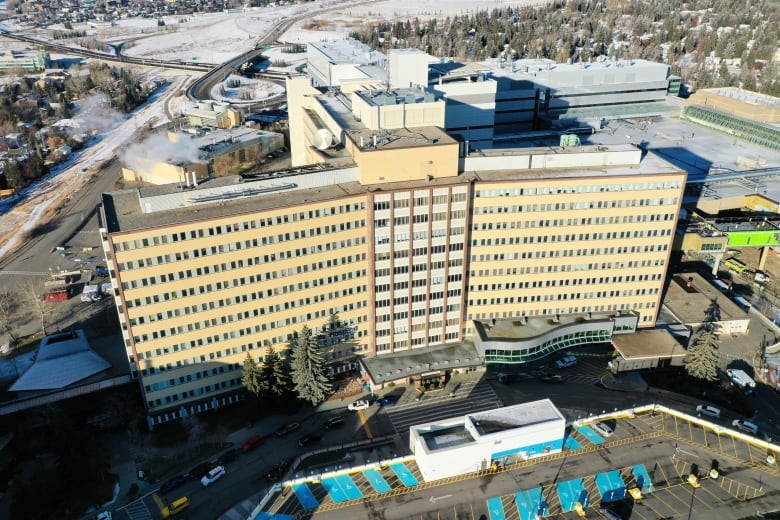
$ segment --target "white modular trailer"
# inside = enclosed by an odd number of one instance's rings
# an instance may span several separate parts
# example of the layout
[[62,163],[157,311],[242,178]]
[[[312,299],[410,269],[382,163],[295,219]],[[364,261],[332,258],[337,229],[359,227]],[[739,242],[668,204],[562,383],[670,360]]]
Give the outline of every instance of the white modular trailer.
[[750,389],[755,388],[756,384],[754,380],[745,372],[739,369],[727,369],[727,373],[734,383],[738,386],[743,389]]
[[410,427],[410,445],[422,475],[426,482],[487,469],[494,463],[504,464],[510,457],[524,459],[562,451],[565,428],[565,418],[549,399],[531,402],[480,412],[460,417]]

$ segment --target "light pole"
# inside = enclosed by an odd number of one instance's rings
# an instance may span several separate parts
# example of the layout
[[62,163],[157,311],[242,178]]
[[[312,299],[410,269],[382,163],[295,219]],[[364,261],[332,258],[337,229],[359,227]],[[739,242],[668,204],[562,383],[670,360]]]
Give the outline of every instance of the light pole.
[[695,494],[697,487],[693,485],[692,489],[692,493],[691,500],[689,507],[689,511],[688,515],[687,520],[691,520],[692,511],[695,495]]

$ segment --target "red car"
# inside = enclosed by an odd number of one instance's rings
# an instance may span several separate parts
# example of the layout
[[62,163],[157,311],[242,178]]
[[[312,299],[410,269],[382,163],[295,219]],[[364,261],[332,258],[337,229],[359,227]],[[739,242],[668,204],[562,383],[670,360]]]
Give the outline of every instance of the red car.
[[260,435],[255,435],[249,439],[243,444],[242,449],[245,452],[251,451],[259,446],[263,441],[264,437]]

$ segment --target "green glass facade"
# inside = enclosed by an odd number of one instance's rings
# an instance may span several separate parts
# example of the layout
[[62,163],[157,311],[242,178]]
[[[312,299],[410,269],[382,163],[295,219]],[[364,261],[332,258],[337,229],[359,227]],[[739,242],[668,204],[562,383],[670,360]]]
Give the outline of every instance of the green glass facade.
[[484,358],[486,364],[496,363],[511,364],[525,363],[536,360],[565,349],[586,344],[611,342],[613,331],[611,323],[605,323],[605,329],[590,330],[568,333],[549,340],[540,345],[529,347],[523,347],[519,341],[513,349],[510,342],[505,349],[486,349]]

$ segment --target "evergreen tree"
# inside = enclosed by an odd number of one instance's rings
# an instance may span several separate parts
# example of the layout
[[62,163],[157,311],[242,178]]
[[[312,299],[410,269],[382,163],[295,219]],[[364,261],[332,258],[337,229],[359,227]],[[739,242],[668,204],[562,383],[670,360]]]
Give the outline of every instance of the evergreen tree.
[[266,350],[264,358],[264,364],[261,371],[261,377],[265,387],[265,391],[274,396],[280,397],[289,391],[290,387],[289,374],[289,367],[286,360],[272,349],[274,348],[269,345]]
[[259,395],[261,391],[259,383],[260,377],[260,370],[259,368],[248,352],[243,367],[242,386],[255,395]]
[[689,347],[687,354],[684,360],[684,365],[686,370],[690,376],[707,381],[714,381],[718,379],[718,364],[719,360],[718,343],[717,337],[710,326],[706,326],[700,330]]
[[720,321],[721,315],[717,301],[713,299],[705,312],[705,320],[689,347],[683,363],[690,376],[707,381],[716,381],[719,377],[718,373],[719,357],[719,347],[718,338],[715,332],[714,323]]
[[290,344],[292,353],[291,367],[293,387],[301,399],[310,401],[314,405],[321,403],[331,391],[331,385],[325,370],[323,357],[316,339],[308,327],[304,326],[301,332],[293,337]]

